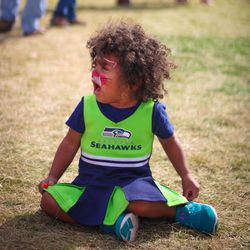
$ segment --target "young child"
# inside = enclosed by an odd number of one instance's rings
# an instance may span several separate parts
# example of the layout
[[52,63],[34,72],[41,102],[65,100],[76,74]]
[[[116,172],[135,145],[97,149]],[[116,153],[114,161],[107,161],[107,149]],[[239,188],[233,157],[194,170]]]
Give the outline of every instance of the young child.
[[[168,59],[170,51],[167,47],[145,33],[141,26],[120,21],[115,24],[111,22],[102,29],[87,42],[92,61],[92,72],[93,94],[84,96],[66,123],[69,127],[68,133],[62,141],[58,148],[48,176],[39,185],[39,189],[42,194],[41,207],[48,215],[70,223],[77,223],[83,225],[100,225],[102,232],[114,234],[120,239],[127,241],[135,240],[138,227],[138,217],[159,218],[163,217],[207,234],[214,234],[217,227],[217,215],[213,206],[191,202],[198,196],[199,186],[191,174],[180,144],[174,134],[174,130],[163,105],[156,100],[163,97],[164,89],[163,81],[169,78],[169,70],[175,66]],[[151,155],[154,135],[156,135],[168,157],[182,180],[183,196],[157,182],[152,176],[149,165],[149,160]],[[81,152],[79,163],[79,174],[71,184],[62,183],[56,184],[72,161],[80,146]]]

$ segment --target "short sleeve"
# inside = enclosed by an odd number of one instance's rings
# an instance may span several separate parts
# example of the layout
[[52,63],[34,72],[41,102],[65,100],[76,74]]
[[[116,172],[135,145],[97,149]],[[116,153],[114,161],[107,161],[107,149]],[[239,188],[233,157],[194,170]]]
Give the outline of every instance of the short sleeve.
[[170,121],[170,120],[166,111],[166,106],[163,104],[157,101],[158,102],[155,102],[153,113],[152,126],[153,133],[158,137],[163,138],[161,139],[166,139],[174,135],[174,127]]
[[75,109],[66,122],[66,126],[67,125],[72,129],[80,133],[83,133],[85,129],[84,121],[83,108],[83,97],[80,102],[78,104]]

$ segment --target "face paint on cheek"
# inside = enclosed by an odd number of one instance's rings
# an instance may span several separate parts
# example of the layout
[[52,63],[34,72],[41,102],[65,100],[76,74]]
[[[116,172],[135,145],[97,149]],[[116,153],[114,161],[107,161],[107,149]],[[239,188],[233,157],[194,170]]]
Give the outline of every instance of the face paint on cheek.
[[105,85],[107,82],[107,78],[105,74],[100,73],[99,74],[95,68],[92,72],[92,81],[100,87],[103,85]]

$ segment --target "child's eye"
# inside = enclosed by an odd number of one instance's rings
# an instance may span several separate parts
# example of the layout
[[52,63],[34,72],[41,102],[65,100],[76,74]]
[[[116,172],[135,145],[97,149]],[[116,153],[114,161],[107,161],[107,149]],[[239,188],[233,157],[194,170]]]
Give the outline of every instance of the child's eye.
[[107,71],[111,70],[111,66],[105,62],[102,64],[102,68]]
[[103,64],[101,65],[103,70],[108,71],[108,69],[109,69],[107,64]]

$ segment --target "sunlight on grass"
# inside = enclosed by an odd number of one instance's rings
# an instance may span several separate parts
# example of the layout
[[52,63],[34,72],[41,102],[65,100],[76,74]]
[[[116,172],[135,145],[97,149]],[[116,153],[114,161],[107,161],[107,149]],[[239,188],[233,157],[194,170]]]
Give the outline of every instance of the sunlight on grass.
[[[172,0],[133,0],[131,8],[118,8],[113,0],[101,1],[79,1],[78,17],[87,22],[87,27],[50,28],[44,36],[25,38],[21,36],[19,20],[10,34],[0,35],[0,116],[1,120],[0,155],[0,212],[0,246],[7,249],[94,249],[249,249],[249,212],[250,188],[249,184],[250,146],[250,69],[250,17],[249,0],[215,0],[213,5],[208,7],[195,0],[188,5],[177,6]],[[176,133],[183,145],[192,170],[201,185],[199,201],[213,204],[217,208],[220,220],[218,235],[211,238],[162,220],[144,220],[136,242],[130,245],[119,242],[112,236],[103,235],[96,229],[71,226],[52,220],[39,211],[39,195],[36,185],[46,176],[56,149],[67,129],[64,123],[82,96],[91,92],[90,75],[90,58],[85,45],[88,38],[97,28],[108,20],[122,17],[130,18],[143,25],[147,31],[153,34],[172,49],[172,59],[179,67],[173,72],[171,81],[166,83],[169,93],[164,99]],[[155,178],[181,192],[180,180],[161,149],[156,138],[154,145],[154,153],[151,160],[152,171]],[[61,180],[69,183],[77,173],[78,155]],[[51,0],[46,15],[41,22],[46,26],[49,22],[56,0]]]

